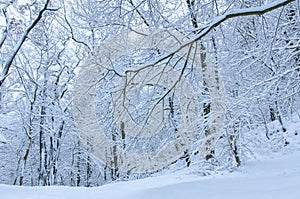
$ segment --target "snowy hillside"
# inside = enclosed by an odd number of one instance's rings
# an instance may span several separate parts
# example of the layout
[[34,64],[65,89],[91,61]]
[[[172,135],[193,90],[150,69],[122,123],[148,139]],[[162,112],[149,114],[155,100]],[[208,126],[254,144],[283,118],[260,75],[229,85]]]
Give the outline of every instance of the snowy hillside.
[[280,199],[285,198],[292,199],[296,199],[300,198],[300,152],[270,160],[249,162],[243,167],[234,173],[228,174],[203,177],[181,172],[168,175],[133,181],[112,184],[94,188],[49,187],[23,187],[0,185],[0,198],[11,199],[85,199],[83,198],[94,199],[102,198],[109,199],[149,199],[162,198],[179,199],[183,198],[196,199],[201,198],[244,199],[248,198],[265,199]]
[[263,199],[300,199],[300,0],[244,0],[240,1],[164,0],[114,0],[108,1],[88,0],[1,0],[0,6],[0,199],[153,199],[158,198],[169,199],[242,199],[246,198]]
[[[241,167],[230,172],[225,169],[205,175],[199,171],[199,164],[194,164],[190,167],[181,170],[171,169],[164,174],[153,177],[125,182],[119,182],[92,188],[80,187],[55,186],[45,187],[33,187],[4,185],[0,185],[0,199],[86,199],[97,199],[101,198],[108,199],[162,199],[180,199],[184,198],[193,199],[203,198],[242,199],[250,198],[261,199],[280,199],[284,198],[291,199],[300,199],[300,137],[299,133],[300,125],[300,120],[295,121],[286,121],[288,131],[285,133],[284,138],[288,143],[284,148],[273,148],[269,146],[273,141],[270,138],[270,143],[266,143],[255,149],[252,145],[253,154],[256,154],[256,160],[250,160],[243,163]],[[269,128],[276,130],[278,127],[277,123],[271,123]],[[267,149],[262,150],[263,146]]]

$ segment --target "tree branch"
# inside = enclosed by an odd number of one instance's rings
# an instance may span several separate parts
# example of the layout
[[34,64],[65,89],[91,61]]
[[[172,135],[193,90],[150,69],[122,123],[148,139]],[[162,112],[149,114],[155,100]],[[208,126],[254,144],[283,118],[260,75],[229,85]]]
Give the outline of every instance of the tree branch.
[[184,43],[179,47],[173,51],[159,58],[153,63],[148,64],[138,69],[134,70],[129,70],[125,72],[135,72],[141,70],[142,70],[148,67],[153,66],[161,61],[162,61],[177,53],[182,49],[201,39],[208,34],[211,30],[219,25],[223,22],[230,19],[237,17],[246,16],[257,15],[261,15],[281,7],[286,5],[296,0],[280,0],[258,7],[252,8],[238,9],[230,11],[211,20],[211,22],[196,29],[197,30],[199,31],[196,35]]
[[26,29],[19,41],[14,48],[14,49],[11,56],[9,57],[4,66],[3,70],[1,74],[0,81],[0,87],[1,87],[5,80],[8,74],[10,68],[14,59],[24,43],[26,39],[31,31],[38,23],[41,19],[43,15],[44,12],[48,10],[48,7],[50,0],[47,0],[45,3],[44,7],[42,9],[39,13],[37,17]]
[[7,37],[8,33],[8,22],[9,24],[8,20],[7,11],[8,6],[12,3],[10,2],[6,4],[4,8],[2,8],[3,16],[4,14],[6,26],[3,32],[2,39],[1,37],[0,43],[0,47],[1,49]]

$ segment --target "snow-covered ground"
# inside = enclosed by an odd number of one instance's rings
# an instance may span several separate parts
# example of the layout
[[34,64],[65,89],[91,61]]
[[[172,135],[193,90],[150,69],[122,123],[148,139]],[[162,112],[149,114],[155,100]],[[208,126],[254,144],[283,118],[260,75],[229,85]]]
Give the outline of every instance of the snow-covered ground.
[[152,199],[161,198],[180,199],[184,198],[191,199],[207,198],[211,199],[215,198],[222,199],[244,199],[248,198],[263,199],[300,199],[300,151],[293,154],[268,160],[248,162],[240,169],[232,173],[223,174],[218,174],[210,176],[201,176],[194,174],[180,172],[156,177],[126,182],[122,182],[106,185],[99,187],[91,188],[51,187],[20,187],[16,186],[0,185],[0,198],[3,199],[91,199],[97,199],[101,198],[106,199]]
[[[286,146],[282,148],[275,146],[273,148],[269,145],[279,142],[270,135],[269,143],[261,143],[260,147],[256,148],[257,154],[256,160],[243,162],[242,166],[230,173],[229,171],[210,173],[206,176],[201,175],[196,164],[182,170],[169,170],[162,175],[143,179],[125,182],[119,182],[98,187],[90,188],[81,187],[77,188],[71,187],[23,187],[7,185],[0,185],[0,199],[99,199],[175,199],[197,199],[201,198],[208,199],[254,199],[300,199],[300,119],[285,122],[288,130],[284,135],[283,139],[289,142]],[[269,124],[270,132],[276,132],[279,128],[277,122]],[[257,129],[258,133],[264,130]],[[6,142],[6,138],[0,138]]]

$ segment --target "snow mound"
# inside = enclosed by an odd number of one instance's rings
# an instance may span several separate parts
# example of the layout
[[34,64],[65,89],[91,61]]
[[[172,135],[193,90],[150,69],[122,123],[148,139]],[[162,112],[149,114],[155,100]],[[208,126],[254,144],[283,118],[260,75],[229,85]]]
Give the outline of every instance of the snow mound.
[[242,199],[252,198],[259,199],[280,199],[284,198],[295,199],[300,199],[300,151],[293,154],[269,160],[248,162],[240,169],[233,173],[223,175],[219,174],[214,176],[206,176],[206,177],[188,174],[184,175],[176,173],[167,175],[126,182],[121,182],[102,186],[102,187],[87,188],[81,187],[77,188],[67,187],[21,187],[5,185],[0,185],[0,192],[1,198],[10,199],[83,199],[87,198],[92,199],[97,199],[101,198],[110,199],[157,199],[161,198],[168,199],[180,199],[184,198],[195,199],[203,198]]

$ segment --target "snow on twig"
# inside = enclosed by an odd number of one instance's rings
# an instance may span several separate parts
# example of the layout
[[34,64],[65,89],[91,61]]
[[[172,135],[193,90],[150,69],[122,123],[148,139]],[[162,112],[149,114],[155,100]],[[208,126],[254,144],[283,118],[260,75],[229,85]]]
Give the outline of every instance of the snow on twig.
[[2,71],[0,79],[0,88],[3,83],[8,75],[8,73],[14,59],[24,43],[26,39],[31,31],[38,23],[41,19],[43,15],[44,12],[48,10],[52,10],[53,9],[48,9],[48,6],[50,2],[50,0],[47,0],[44,5],[44,7],[40,11],[36,19],[28,26],[18,42],[15,46],[13,50],[12,54],[7,60],[4,65],[3,71]]
[[144,69],[148,67],[151,67],[164,60],[172,56],[177,53],[184,48],[201,39],[205,36],[214,28],[218,26],[225,21],[236,17],[246,16],[257,15],[261,15],[281,7],[286,5],[296,0],[279,0],[268,4],[257,7],[252,8],[236,9],[227,12],[222,15],[218,16],[213,19],[209,23],[202,26],[196,29],[197,30],[201,30],[196,35],[188,40],[179,47],[171,52],[159,58],[154,62],[143,66],[135,70],[130,70],[126,71],[126,73],[131,72],[136,72]]

